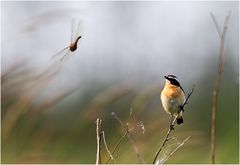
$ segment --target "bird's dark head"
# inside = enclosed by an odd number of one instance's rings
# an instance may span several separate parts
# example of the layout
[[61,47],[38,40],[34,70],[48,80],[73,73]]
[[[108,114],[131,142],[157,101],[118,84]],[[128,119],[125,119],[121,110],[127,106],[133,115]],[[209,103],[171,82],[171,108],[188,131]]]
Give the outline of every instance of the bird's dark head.
[[172,75],[166,75],[168,76],[164,76],[166,80],[168,80],[169,81],[171,85],[180,86],[180,84],[176,76]]

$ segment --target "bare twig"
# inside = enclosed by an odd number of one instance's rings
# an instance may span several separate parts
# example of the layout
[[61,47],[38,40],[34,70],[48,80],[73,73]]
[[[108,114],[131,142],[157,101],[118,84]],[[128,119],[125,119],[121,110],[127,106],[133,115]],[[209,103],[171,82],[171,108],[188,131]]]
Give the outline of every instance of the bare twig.
[[[134,141],[130,135],[130,133],[136,129],[136,128],[140,126],[142,127],[142,122],[137,123],[135,126],[129,129],[129,126],[127,122],[126,126],[121,119],[113,112],[112,111],[112,116],[116,119],[125,130],[125,133],[124,134],[119,140],[116,144],[111,154],[112,155],[113,155],[119,146],[126,136],[127,136],[129,140],[133,146],[134,149],[137,156],[141,162],[141,163],[145,163],[145,162],[142,157],[138,150],[138,149],[134,143]],[[129,120],[132,114],[132,109],[128,118],[128,120]],[[106,163],[107,164],[108,164],[111,158],[110,156]]]
[[211,11],[210,13],[211,17],[214,23],[220,38],[221,38],[222,33],[221,30],[221,29],[215,17]]
[[101,150],[100,152],[101,146],[101,124],[102,120],[101,120],[98,118],[97,117],[96,124],[96,139],[97,145],[96,160],[96,165],[102,164],[101,163],[101,154],[100,156]]
[[[129,134],[131,131],[137,127],[141,126],[141,127],[143,126],[142,122],[137,123],[135,126],[130,129],[129,130],[128,125],[125,126],[122,120],[115,114],[114,113],[114,117],[120,124],[125,130],[126,132],[130,132],[127,134],[127,136],[133,147],[138,158],[141,163],[145,164],[145,160],[144,162],[143,158],[140,153],[137,147],[134,143],[134,141],[131,135]],[[130,112],[129,118],[129,120],[132,114],[132,108]]]
[[161,145],[155,155],[154,159],[152,163],[155,164],[158,157],[162,149],[165,145],[168,140],[169,140],[169,136],[171,132],[173,129],[174,124],[176,120],[177,116],[174,117],[172,114],[171,119],[168,131]]
[[161,163],[162,164],[166,162],[179,148],[184,145],[187,140],[189,140],[190,136],[188,137],[183,141],[170,153]]
[[[129,132],[125,132],[125,133],[119,140],[114,147],[114,148],[110,155],[113,155],[118,147],[121,143],[128,133]],[[110,156],[106,163],[107,165],[111,159],[111,158]]]
[[116,165],[116,160],[115,159],[109,150],[107,146],[106,139],[105,138],[105,134],[103,130],[102,132],[102,136],[105,147],[110,157],[114,162]]
[[[134,142],[134,141],[131,135],[130,134],[131,131],[138,127],[141,127],[143,129],[143,133],[144,131],[143,123],[141,122],[137,123],[135,126],[130,129],[127,127],[129,127],[127,122],[127,124],[125,127],[124,124],[120,118],[114,113],[114,117],[125,130],[125,131],[129,133],[126,135],[129,140],[131,143],[138,158],[141,163],[145,164],[145,162],[138,149]],[[131,108],[128,120],[131,118],[132,114],[132,108]]]
[[[163,141],[161,146],[159,148],[155,155],[154,159],[152,163],[155,164],[158,157],[163,147],[165,146],[166,142],[170,140],[169,136],[172,130],[174,130],[174,124],[176,120],[177,116],[173,117],[175,116],[171,115],[170,126],[169,124],[169,129]],[[183,105],[179,107],[179,111],[184,110],[184,106],[189,103],[188,102],[188,101],[194,90],[195,85],[194,84],[190,93],[188,93],[188,95]]]
[[195,86],[194,84],[190,93],[188,93],[188,95],[183,105],[181,107],[180,105],[180,110],[184,110],[184,106],[189,103],[188,102],[188,101],[194,90]]
[[131,107],[129,115],[127,122],[128,123],[131,118],[133,112]]
[[[230,14],[231,16],[231,12],[230,10],[228,14],[225,18],[223,32],[219,34],[220,37],[220,52],[219,57],[217,70],[216,77],[214,83],[214,85],[212,97],[212,109],[211,128],[211,158],[212,164],[215,164],[215,159],[216,141],[216,119],[217,105],[218,95],[220,83],[223,67],[224,50],[225,38],[227,30],[227,25],[229,20]],[[212,13],[211,16],[218,32],[219,33],[219,29],[220,29],[214,15]]]

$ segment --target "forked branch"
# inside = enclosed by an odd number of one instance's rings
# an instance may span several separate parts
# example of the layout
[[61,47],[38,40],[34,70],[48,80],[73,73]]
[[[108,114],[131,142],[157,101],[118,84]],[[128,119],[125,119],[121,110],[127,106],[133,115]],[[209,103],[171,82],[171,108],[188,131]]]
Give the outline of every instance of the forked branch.
[[[126,137],[128,138],[131,143],[138,158],[140,162],[144,164],[145,162],[142,157],[137,147],[134,143],[134,141],[131,136],[130,133],[136,129],[138,127],[142,127],[140,128],[144,129],[143,123],[141,122],[138,123],[134,126],[130,128],[129,129],[129,125],[128,122],[125,124],[124,123],[114,112],[112,112],[112,116],[118,121],[120,125],[124,128],[125,132],[124,134],[119,140],[114,147],[112,152],[109,154],[109,158],[106,163],[107,165],[112,158],[117,149],[125,138]],[[129,121],[130,118],[132,114],[132,110],[131,109],[130,114],[128,120]]]
[[183,141],[170,153],[161,163],[162,164],[166,162],[178,149],[184,145],[187,140],[189,140],[190,136],[188,137]]
[[228,14],[225,18],[223,30],[221,33],[220,27],[216,20],[215,16],[211,13],[211,18],[212,18],[218,33],[220,37],[220,50],[218,64],[216,76],[214,83],[214,85],[212,97],[212,109],[211,128],[211,160],[212,164],[215,164],[215,159],[216,141],[216,121],[217,105],[218,95],[219,91],[220,83],[223,67],[224,50],[225,40],[227,29],[228,22],[231,14],[231,12],[230,10]]

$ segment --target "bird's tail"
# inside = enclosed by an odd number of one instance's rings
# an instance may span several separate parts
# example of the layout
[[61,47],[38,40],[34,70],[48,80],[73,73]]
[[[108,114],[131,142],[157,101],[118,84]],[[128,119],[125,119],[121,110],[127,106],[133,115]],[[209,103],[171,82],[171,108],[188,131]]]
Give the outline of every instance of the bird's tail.
[[177,119],[176,120],[178,125],[182,124],[183,122],[183,116],[182,118],[183,112],[181,110],[178,114]]

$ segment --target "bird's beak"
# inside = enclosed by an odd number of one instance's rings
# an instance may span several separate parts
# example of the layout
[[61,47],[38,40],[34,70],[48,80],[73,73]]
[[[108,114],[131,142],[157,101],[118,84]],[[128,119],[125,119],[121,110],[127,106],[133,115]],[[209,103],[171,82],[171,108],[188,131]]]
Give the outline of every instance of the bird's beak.
[[164,75],[165,79],[169,78],[166,76],[165,76]]

